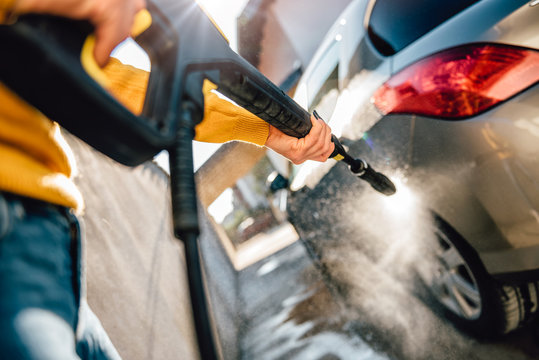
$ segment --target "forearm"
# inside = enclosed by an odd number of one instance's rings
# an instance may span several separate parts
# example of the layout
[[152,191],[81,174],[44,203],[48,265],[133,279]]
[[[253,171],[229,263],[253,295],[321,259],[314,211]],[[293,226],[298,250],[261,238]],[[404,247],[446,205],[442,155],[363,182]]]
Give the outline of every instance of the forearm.
[[[196,128],[195,140],[204,142],[221,143],[235,140],[249,142],[260,146],[264,145],[268,136],[269,126],[266,122],[245,110],[220,97],[212,90],[217,87],[210,82],[205,80],[203,91],[205,104],[203,121]],[[104,69],[109,81],[111,93],[125,106],[135,114],[140,114],[143,106],[149,73],[145,71],[123,64],[116,59],[111,59],[109,63]]]
[[[217,143],[224,143],[230,141],[242,141],[268,147],[298,164],[308,160],[325,161],[333,151],[334,147],[331,141],[331,129],[321,120],[312,119],[312,130],[305,138],[299,139],[288,136],[255,115],[223,98],[213,91],[217,87],[209,81],[205,81],[203,91],[205,104],[203,121],[195,127],[195,140],[204,142]],[[139,114],[142,109],[148,77],[148,72],[121,64],[118,60],[113,59],[105,69],[111,81],[111,90],[120,101],[134,113]]]

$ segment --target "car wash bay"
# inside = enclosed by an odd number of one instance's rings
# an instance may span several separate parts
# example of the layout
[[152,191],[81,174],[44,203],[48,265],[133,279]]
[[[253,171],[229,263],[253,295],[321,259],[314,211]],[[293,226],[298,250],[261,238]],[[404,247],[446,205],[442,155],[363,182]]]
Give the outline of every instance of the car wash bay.
[[[410,291],[409,284],[364,258],[351,261],[349,257],[336,261],[342,264],[341,274],[344,279],[352,278],[357,282],[353,285],[337,279],[311,257],[303,238],[237,271],[229,269],[229,274],[221,268],[212,270],[210,286],[224,359],[366,359],[370,360],[387,359],[417,360],[422,359],[515,359],[530,360],[539,358],[539,348],[535,339],[535,328],[521,331],[497,342],[481,342],[458,331],[439,314],[435,312],[423,301]],[[206,261],[226,267],[222,247],[214,242],[218,237],[204,223],[203,250]],[[284,233],[270,233],[254,237],[252,246],[263,248],[279,242]],[[302,234],[313,240],[317,237],[327,239],[327,234],[321,231]]]
[[[224,359],[414,359],[448,359],[529,360],[539,358],[539,348],[533,329],[518,332],[499,342],[481,342],[461,334],[410,291],[403,267],[391,268],[377,264],[360,255],[359,249],[338,247],[339,236],[323,227],[328,218],[329,199],[345,201],[335,193],[321,193],[311,197],[315,204],[307,208],[311,215],[293,219],[301,230],[298,236],[289,225],[250,239],[241,252],[250,256],[230,258],[225,250],[219,233],[202,211],[201,243],[215,322]],[[84,219],[88,266],[88,302],[100,319],[123,358],[132,359],[196,359],[182,245],[171,234],[167,175],[151,163],[132,169],[117,164],[73,138],[68,138],[80,164],[78,182],[86,196]],[[314,244],[332,244],[326,248],[326,259],[332,260],[323,267],[308,254]],[[296,208],[304,203],[296,198]],[[99,177],[84,175],[99,172]],[[359,243],[361,238],[347,244]]]

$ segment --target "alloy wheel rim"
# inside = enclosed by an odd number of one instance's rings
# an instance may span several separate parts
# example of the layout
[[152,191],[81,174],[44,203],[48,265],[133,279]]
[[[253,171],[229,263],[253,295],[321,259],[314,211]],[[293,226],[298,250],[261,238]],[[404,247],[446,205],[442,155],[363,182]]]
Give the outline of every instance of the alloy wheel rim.
[[431,285],[431,289],[439,302],[456,315],[467,320],[475,320],[480,316],[482,308],[482,303],[478,284],[472,272],[467,263],[458,250],[442,231],[437,231],[436,235],[438,239],[439,245],[436,255],[437,263]]

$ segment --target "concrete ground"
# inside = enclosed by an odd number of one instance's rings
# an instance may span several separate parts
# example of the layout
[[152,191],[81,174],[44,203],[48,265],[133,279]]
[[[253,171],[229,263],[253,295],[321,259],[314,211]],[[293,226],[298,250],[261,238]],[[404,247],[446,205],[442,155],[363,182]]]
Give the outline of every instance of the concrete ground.
[[377,352],[354,331],[353,323],[345,316],[346,312],[332,296],[322,278],[320,273],[306,253],[305,249],[299,241],[261,261],[241,271],[239,275],[240,298],[244,306],[242,307],[244,323],[240,329],[240,347],[241,359],[303,359],[307,360],[318,359],[389,359],[385,354]]
[[[364,278],[353,291],[343,291],[325,275],[323,269],[314,262],[300,240],[239,271],[238,287],[241,305],[239,315],[242,320],[239,332],[239,359],[271,360],[275,359],[318,360],[340,359],[367,360],[389,359],[410,360],[432,359],[443,360],[471,359],[478,360],[530,360],[539,358],[539,347],[534,327],[517,332],[495,342],[481,342],[462,333],[409,291],[404,284],[383,274],[372,263],[370,269],[366,269]],[[272,236],[257,238],[258,246],[273,242]],[[348,270],[353,271],[358,264],[350,264]],[[363,294],[358,293],[358,289],[363,289]]]

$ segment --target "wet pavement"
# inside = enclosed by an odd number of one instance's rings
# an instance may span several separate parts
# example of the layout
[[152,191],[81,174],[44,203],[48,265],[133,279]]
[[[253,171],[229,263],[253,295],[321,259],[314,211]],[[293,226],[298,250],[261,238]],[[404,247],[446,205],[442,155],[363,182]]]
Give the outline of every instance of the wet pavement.
[[324,274],[325,270],[313,262],[302,242],[298,242],[241,271],[239,275],[239,289],[243,322],[239,331],[241,359],[349,360],[372,360],[391,359],[414,360],[426,359],[523,360],[539,359],[539,351],[534,328],[516,332],[497,342],[481,342],[460,332],[416,296],[401,281],[383,274],[371,263],[342,264],[350,271],[354,271],[356,266],[371,266],[370,270],[364,271],[363,281],[352,288],[337,288],[338,281],[332,281]]
[[[313,190],[298,191],[289,196],[288,215],[298,240],[278,232],[257,235],[257,241],[248,240],[232,251],[229,281],[220,278],[213,283],[221,289],[213,293],[232,295],[221,327],[221,334],[231,334],[222,348],[235,350],[226,359],[363,360],[393,359],[398,360],[526,360],[539,359],[538,324],[515,332],[496,340],[481,340],[462,331],[449,321],[424,286],[422,275],[433,272],[427,256],[432,252],[432,218],[406,188],[404,180],[391,174],[399,190],[394,196],[384,197],[351,174],[346,167],[337,163]],[[222,296],[213,301],[216,309],[224,308]],[[223,266],[216,266],[212,273],[224,274]],[[216,265],[216,261],[208,259],[207,263]]]
[[[238,280],[243,321],[239,331],[241,359],[339,359],[458,360],[462,359],[485,360],[526,360],[539,359],[538,324],[514,332],[500,339],[486,341],[466,334],[449,321],[428,293],[418,277],[424,257],[421,239],[425,233],[420,213],[408,206],[398,213],[393,212],[396,208],[375,210],[377,194],[354,177],[346,184],[347,169],[337,169],[324,178],[318,191],[297,192],[289,202],[289,215],[301,240],[240,271]],[[343,182],[348,188],[349,192],[341,191]]]
[[369,346],[355,330],[354,326],[339,303],[334,300],[319,271],[314,265],[301,242],[297,242],[258,263],[247,268],[240,273],[239,280],[244,323],[240,330],[241,359],[303,359],[307,360],[318,359],[389,359],[385,354],[378,353]]
[[[337,177],[341,187],[347,175],[338,169],[324,178],[318,190],[296,193],[289,202],[289,215],[301,240],[239,272],[239,289],[243,321],[239,331],[241,359],[338,359],[459,360],[463,359],[484,360],[526,360],[539,359],[539,340],[537,323],[497,340],[481,340],[460,330],[449,321],[419,281],[418,273],[425,258],[420,241],[425,233],[419,213],[409,206],[399,213],[390,212],[398,209],[374,211],[376,193],[353,177],[347,185],[350,192],[341,191],[333,177]],[[380,215],[382,213],[391,217],[391,222]]]

